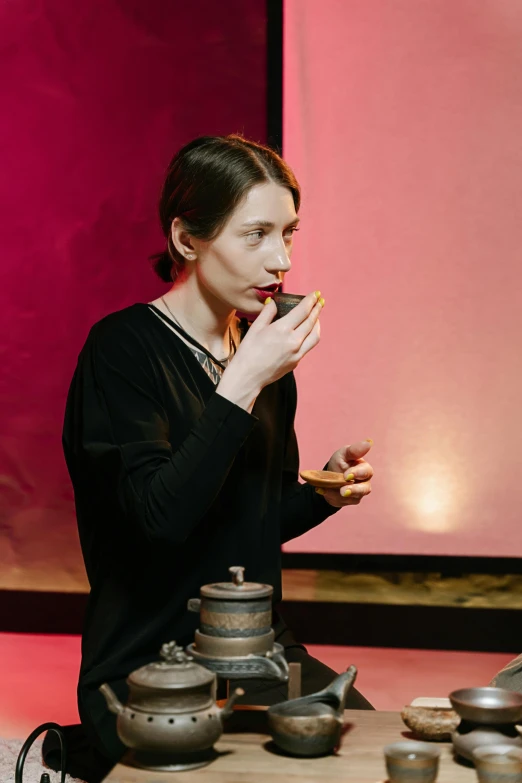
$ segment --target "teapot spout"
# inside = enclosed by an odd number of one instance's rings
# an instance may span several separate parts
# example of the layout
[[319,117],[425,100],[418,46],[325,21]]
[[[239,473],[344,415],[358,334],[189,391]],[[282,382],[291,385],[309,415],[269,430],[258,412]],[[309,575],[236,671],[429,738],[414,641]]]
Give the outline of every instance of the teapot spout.
[[220,712],[220,718],[222,722],[228,718],[232,714],[233,710],[233,706],[236,701],[239,697],[244,695],[245,691],[241,688],[236,688],[233,692],[229,697],[226,703]]
[[338,699],[339,705],[336,711],[337,711],[338,716],[342,718],[347,697],[350,689],[355,681],[357,673],[357,668],[352,664],[347,670],[347,671],[339,675],[324,692],[334,696]]
[[107,683],[103,683],[99,688],[107,703],[108,708],[112,713],[116,714],[120,714],[125,709],[111,688]]

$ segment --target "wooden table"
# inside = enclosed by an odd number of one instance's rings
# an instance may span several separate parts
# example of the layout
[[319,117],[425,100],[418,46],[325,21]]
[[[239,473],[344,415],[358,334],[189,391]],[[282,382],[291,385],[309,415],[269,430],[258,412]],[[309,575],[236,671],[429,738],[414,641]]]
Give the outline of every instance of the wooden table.
[[[270,752],[266,747],[271,738],[265,734],[242,733],[225,733],[214,747],[222,754],[208,766],[196,770],[177,773],[153,773],[117,764],[103,783],[182,783],[296,783],[302,781],[309,783],[383,783],[386,777],[383,748],[388,743],[404,740],[403,732],[408,732],[397,712],[362,711],[347,710],[345,714],[347,726],[338,755],[315,759],[296,759]],[[441,750],[440,768],[437,783],[476,783],[477,778],[473,768],[462,766],[453,760],[451,743],[436,743]]]

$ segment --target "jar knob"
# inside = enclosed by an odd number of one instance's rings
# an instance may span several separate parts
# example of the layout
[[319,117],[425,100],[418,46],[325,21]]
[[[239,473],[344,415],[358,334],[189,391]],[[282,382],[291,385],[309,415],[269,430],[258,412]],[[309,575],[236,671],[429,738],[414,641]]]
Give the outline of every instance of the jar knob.
[[171,641],[171,642],[163,644],[160,651],[160,655],[166,663],[170,664],[177,663],[184,663],[192,659],[188,656],[187,656],[182,647],[177,645],[175,641]]
[[233,583],[237,586],[242,586],[244,583],[244,574],[245,568],[241,566],[234,566],[229,568],[229,572],[231,573]]

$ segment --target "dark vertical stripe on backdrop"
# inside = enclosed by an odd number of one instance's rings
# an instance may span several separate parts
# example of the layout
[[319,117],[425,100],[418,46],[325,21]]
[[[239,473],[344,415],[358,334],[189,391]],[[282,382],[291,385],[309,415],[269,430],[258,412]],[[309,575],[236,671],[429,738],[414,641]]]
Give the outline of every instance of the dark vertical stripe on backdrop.
[[267,22],[267,106],[267,140],[269,145],[281,153],[283,142],[283,132],[282,128],[283,122],[283,0],[266,0]]

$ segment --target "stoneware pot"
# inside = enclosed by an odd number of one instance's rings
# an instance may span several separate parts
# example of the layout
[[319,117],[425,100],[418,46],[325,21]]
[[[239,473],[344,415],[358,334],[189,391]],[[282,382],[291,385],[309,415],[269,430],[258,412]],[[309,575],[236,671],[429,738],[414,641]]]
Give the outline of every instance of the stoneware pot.
[[459,725],[456,730],[452,732],[451,739],[456,755],[473,762],[473,752],[478,748],[488,745],[495,745],[502,744],[522,749],[522,739],[513,725],[499,725],[497,724],[489,726],[470,723],[463,720]]

